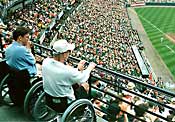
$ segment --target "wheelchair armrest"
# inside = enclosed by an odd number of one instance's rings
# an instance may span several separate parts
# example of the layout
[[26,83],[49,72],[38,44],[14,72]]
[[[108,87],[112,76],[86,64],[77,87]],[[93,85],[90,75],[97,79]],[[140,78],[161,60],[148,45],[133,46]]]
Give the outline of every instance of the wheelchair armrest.
[[42,81],[42,77],[38,76],[33,76],[35,77],[30,78],[30,83],[32,86],[37,83],[37,82]]

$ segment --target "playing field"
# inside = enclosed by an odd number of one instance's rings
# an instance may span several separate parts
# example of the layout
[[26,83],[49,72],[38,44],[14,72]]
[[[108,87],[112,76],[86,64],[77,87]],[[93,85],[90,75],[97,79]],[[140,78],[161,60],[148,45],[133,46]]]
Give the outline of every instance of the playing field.
[[146,7],[144,8],[135,8],[136,11],[138,15],[147,34],[154,47],[157,51],[169,69],[172,74],[173,74],[175,80],[175,8],[171,7]]

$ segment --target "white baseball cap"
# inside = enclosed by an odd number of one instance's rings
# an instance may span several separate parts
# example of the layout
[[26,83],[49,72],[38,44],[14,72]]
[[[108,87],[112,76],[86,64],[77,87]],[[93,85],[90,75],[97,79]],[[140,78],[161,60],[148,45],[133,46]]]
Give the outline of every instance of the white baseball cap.
[[175,97],[173,98],[171,98],[171,101],[174,105],[175,103]]
[[69,50],[71,51],[74,50],[75,46],[76,45],[68,43],[65,39],[60,39],[62,40],[59,40],[55,42],[54,42],[53,46],[53,50],[57,53],[63,53]]
[[127,85],[127,88],[130,90],[134,89],[135,85],[133,82],[129,82]]

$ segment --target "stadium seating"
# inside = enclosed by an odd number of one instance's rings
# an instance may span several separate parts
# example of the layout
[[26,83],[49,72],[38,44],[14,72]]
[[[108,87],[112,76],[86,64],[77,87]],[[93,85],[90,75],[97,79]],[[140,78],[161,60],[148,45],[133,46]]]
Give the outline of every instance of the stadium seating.
[[[174,99],[175,95],[174,93],[163,90],[156,86],[158,84],[153,84],[151,80],[143,77],[134,54],[131,47],[135,44],[140,51],[144,49],[143,45],[136,30],[132,29],[128,15],[125,7],[126,3],[122,1],[118,1],[110,0],[106,1],[102,0],[93,1],[89,0],[83,1],[81,5],[76,8],[71,6],[64,10],[63,20],[55,21],[55,13],[51,9],[55,10],[57,15],[63,9],[60,3],[59,4],[53,0],[52,2],[53,6],[46,0],[42,1],[35,1],[33,7],[30,5],[26,5],[26,8],[15,10],[15,17],[7,16],[9,17],[6,22],[8,23],[8,30],[12,31],[16,25],[25,25],[33,29],[32,37],[32,41],[35,42],[33,51],[38,57],[42,59],[48,56],[52,56],[51,43],[53,43],[55,39],[64,38],[70,42],[76,44],[76,48],[69,60],[71,65],[76,65],[77,59],[78,58],[96,62],[98,65],[94,72],[91,74],[91,78],[95,77],[99,80],[103,87],[93,86],[89,81],[90,89],[89,94],[91,99],[87,100],[77,101],[73,104],[63,113],[59,114],[56,112],[45,103],[45,94],[42,87],[42,81],[34,83],[30,90],[27,93],[24,103],[24,112],[28,115],[33,117],[36,121],[47,120],[53,121],[57,115],[61,115],[64,122],[69,121],[69,116],[74,112],[70,111],[78,105],[88,104],[92,112],[92,116],[94,116],[93,109],[90,102],[91,100],[95,109],[96,115],[109,121],[114,115],[110,115],[113,110],[109,103],[115,104],[119,109],[120,107],[123,116],[127,115],[131,122],[135,119],[143,120],[137,112],[143,107],[147,108],[149,104],[149,109],[143,109],[143,112],[153,119],[157,119],[161,121],[171,121],[174,114]],[[2,91],[7,89],[7,84],[4,80],[0,89],[2,95]],[[94,91],[102,93],[101,95],[94,97],[91,91]],[[0,95],[1,99],[6,97]],[[23,81],[27,80],[24,77]],[[48,10],[46,9],[51,5]],[[119,107],[119,103],[122,103]],[[126,106],[128,109],[124,109]],[[49,11],[52,11],[50,14]]]

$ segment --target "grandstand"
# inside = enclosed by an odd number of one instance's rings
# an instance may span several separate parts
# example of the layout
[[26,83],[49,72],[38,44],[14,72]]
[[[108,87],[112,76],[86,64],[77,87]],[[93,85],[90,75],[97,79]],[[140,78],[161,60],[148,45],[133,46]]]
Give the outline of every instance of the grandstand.
[[[174,24],[175,16],[174,11],[175,0],[129,0],[127,1],[107,0],[24,0],[14,1],[16,0],[10,0],[8,1],[0,1],[0,14],[2,22],[0,24],[0,38],[1,58],[3,58],[6,47],[12,42],[11,33],[18,26],[23,26],[28,27],[32,30],[31,37],[34,47],[32,51],[37,61],[42,65],[42,60],[48,56],[52,56],[52,46],[55,41],[63,38],[70,42],[75,44],[76,46],[69,59],[69,64],[76,66],[78,61],[83,59],[89,62],[96,62],[97,67],[91,75],[89,81],[90,89],[89,93],[90,99],[94,106],[96,114],[99,118],[96,120],[100,122],[103,121],[133,122],[144,121],[148,122],[163,121],[175,121],[175,93],[175,68],[174,59],[175,47],[173,42],[174,40]],[[94,86],[91,82],[93,78],[100,80],[101,87]],[[116,120],[117,109],[112,109],[112,107],[119,107],[122,114]],[[93,97],[92,91],[97,91],[102,94],[100,97]]]

